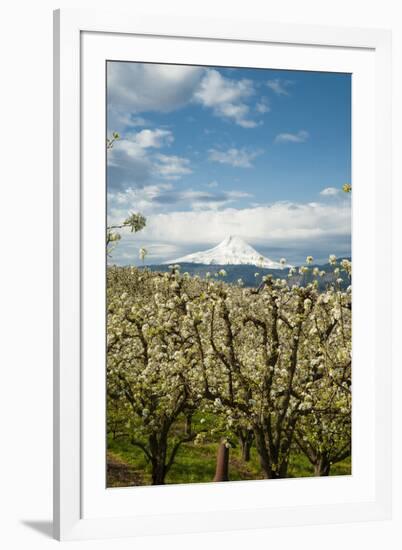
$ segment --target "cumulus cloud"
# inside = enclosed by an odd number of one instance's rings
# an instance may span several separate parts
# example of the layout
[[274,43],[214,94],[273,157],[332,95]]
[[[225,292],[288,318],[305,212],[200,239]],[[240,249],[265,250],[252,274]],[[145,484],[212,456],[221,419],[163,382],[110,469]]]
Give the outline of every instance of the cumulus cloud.
[[252,111],[262,114],[269,111],[269,101],[263,96],[252,110],[248,103],[255,92],[254,83],[248,79],[233,79],[226,77],[218,70],[202,67],[140,63],[110,62],[107,68],[108,106],[108,128],[112,131],[120,131],[125,127],[141,125],[141,118],[137,114],[145,112],[170,112],[194,102],[211,109],[214,115],[233,122],[244,128],[254,128],[262,123],[253,119]]
[[154,243],[149,245],[148,246],[148,258],[151,259],[159,257],[173,257],[179,248],[173,244],[161,243]]
[[277,79],[272,79],[267,81],[266,83],[267,87],[277,95],[279,96],[283,95],[288,96],[289,94],[288,88],[293,84],[293,82],[288,80],[286,80],[279,78],[275,78]]
[[112,150],[108,151],[107,183],[109,189],[118,189],[130,186],[138,186],[143,184],[151,178],[153,165],[145,149],[141,148],[135,143],[128,140],[118,140]]
[[149,129],[144,129],[134,135],[132,141],[142,148],[159,148],[170,145],[174,140],[173,136],[171,131],[162,129],[157,129],[153,130]]
[[295,133],[282,133],[278,134],[275,138],[275,143],[302,143],[306,142],[309,137],[309,133],[308,132],[304,130],[300,130],[299,132]]
[[170,146],[174,139],[171,130],[158,129],[144,129],[135,133],[128,134],[126,139],[117,140],[112,148],[108,153],[108,187],[112,190],[117,190],[126,187],[142,186],[155,177],[171,180],[179,179],[183,176],[192,172],[189,160],[183,157],[159,153],[155,150]]
[[111,105],[108,105],[107,116],[107,122],[108,132],[111,133],[115,131],[121,133],[128,130],[129,131],[135,128],[148,126],[149,122],[144,118],[140,116],[136,116],[133,114],[126,111],[121,111],[117,109]]
[[251,197],[252,195],[246,192],[238,191],[224,191],[213,193],[205,193],[197,191],[189,190],[182,194],[183,199],[190,202],[193,210],[204,210],[208,209],[213,210],[217,210],[227,206],[228,205],[239,200]]
[[226,119],[230,119],[243,128],[255,128],[259,123],[250,118],[250,108],[246,102],[255,92],[252,80],[244,79],[238,80],[226,78],[218,71],[214,69],[208,69],[194,94],[195,101],[206,107],[212,108],[215,115]]
[[108,151],[108,164],[111,166],[117,166],[124,165],[124,160],[134,159],[138,160],[139,159],[145,160],[148,153],[145,150],[149,148],[159,148],[170,145],[174,139],[170,130],[157,129],[153,130],[148,129],[144,129],[136,133],[128,134],[126,138],[117,140],[114,144],[112,149]]
[[250,193],[234,190],[224,191],[184,189],[177,189],[170,183],[151,184],[140,188],[131,187],[123,191],[108,194],[108,216],[110,224],[116,224],[127,216],[127,212],[132,210],[139,211],[146,215],[153,215],[162,211],[195,210],[217,210],[226,207],[230,204],[243,199],[251,197]]
[[118,222],[127,216],[127,212],[133,210],[148,214],[155,209],[155,204],[159,203],[161,197],[167,196],[173,189],[172,183],[159,183],[136,188],[137,187],[131,187],[121,191],[108,193],[108,211],[109,223],[113,224]]
[[184,175],[192,173],[192,169],[190,167],[190,161],[186,158],[174,155],[156,154],[155,159],[154,170],[155,174],[166,179],[175,180],[180,179]]
[[292,242],[296,247],[301,240],[320,239],[328,235],[350,235],[350,208],[338,204],[278,202],[270,205],[239,209],[229,208],[219,211],[173,212],[157,214],[150,219],[149,224],[144,231],[144,236],[151,237],[156,240],[167,240],[177,243],[197,243],[206,242],[212,244],[224,238],[229,234],[238,234],[247,240],[254,242]]
[[327,187],[320,192],[321,195],[326,196],[336,196],[341,191],[337,188],[331,187]]
[[[192,211],[172,211],[155,213],[148,218],[146,228],[137,235],[125,233],[117,248],[123,253],[131,241],[139,241],[146,247],[154,243],[161,243],[175,246],[175,254],[162,254],[152,260],[156,263],[214,246],[230,234],[238,234],[263,254],[278,260],[282,256],[292,263],[301,263],[309,253],[318,261],[324,262],[331,252],[339,256],[350,255],[351,212],[350,205],[345,206],[337,203],[304,203],[278,202],[273,204],[247,208],[224,207],[218,210],[204,208]],[[113,261],[120,261],[119,257],[113,255]],[[137,258],[132,256],[131,263]],[[192,191],[188,190],[188,199]],[[122,263],[130,263],[122,259]]]
[[139,113],[156,111],[161,112],[170,112],[185,105],[190,102],[199,83],[206,70],[201,67],[124,62],[108,62],[107,67],[108,130],[122,132],[128,128],[133,128],[139,126],[147,126],[147,122]]
[[264,97],[262,97],[259,102],[258,101],[255,108],[258,113],[263,114],[264,114],[270,111],[271,110],[268,98]]
[[[111,263],[116,263],[122,265],[127,265],[140,264],[139,255],[140,248],[145,245],[141,239],[140,235],[132,235],[133,238],[120,241],[119,244],[115,250],[113,250]],[[161,258],[174,258],[180,250],[180,248],[170,243],[165,243],[146,243],[147,256],[146,257],[146,263],[153,263]]]
[[202,67],[127,62],[108,62],[107,70],[108,103],[113,105],[117,108],[128,110],[133,113],[139,113],[147,111],[156,111],[169,112],[186,104],[190,101],[205,71]]
[[227,164],[235,167],[248,168],[252,167],[252,162],[258,155],[262,154],[262,150],[249,150],[245,148],[239,149],[235,148],[231,148],[225,151],[214,149],[209,149],[209,160],[223,164]]

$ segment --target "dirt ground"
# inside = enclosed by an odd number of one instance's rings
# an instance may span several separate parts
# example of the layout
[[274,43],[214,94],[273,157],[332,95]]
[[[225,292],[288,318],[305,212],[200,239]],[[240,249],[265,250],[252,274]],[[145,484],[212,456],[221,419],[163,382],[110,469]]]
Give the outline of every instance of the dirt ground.
[[107,487],[123,487],[144,485],[143,484],[142,476],[136,469],[120,460],[119,458],[109,452],[107,455]]

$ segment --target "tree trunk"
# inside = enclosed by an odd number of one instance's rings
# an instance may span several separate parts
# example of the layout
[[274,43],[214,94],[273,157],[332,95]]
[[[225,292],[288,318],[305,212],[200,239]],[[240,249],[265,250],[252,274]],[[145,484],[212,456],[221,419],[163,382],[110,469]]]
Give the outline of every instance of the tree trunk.
[[259,427],[254,429],[256,448],[260,461],[261,468],[264,474],[267,479],[279,479],[287,477],[288,463],[288,459],[290,447],[290,441],[288,441],[285,448],[282,452],[283,456],[280,461],[280,457],[279,449],[273,447],[273,455],[270,454],[268,444],[265,437],[264,430]]
[[192,432],[192,414],[188,414],[185,418],[185,434],[188,436],[190,436]]
[[218,449],[215,477],[214,477],[213,481],[219,482],[222,481],[229,481],[229,472],[228,474],[229,466],[229,449],[224,442],[221,442]]
[[278,477],[282,479],[287,477],[288,467],[288,460],[283,460],[281,464],[280,463],[279,473]]
[[156,462],[152,464],[152,485],[163,485],[165,482],[165,477],[166,473],[165,469],[165,465],[157,462]]
[[261,428],[255,428],[254,432],[255,436],[256,447],[259,458],[261,468],[264,474],[267,479],[272,479],[272,470],[270,466],[270,460],[263,432]]
[[161,434],[159,438],[154,434],[152,434],[149,439],[150,443],[151,456],[152,474],[152,485],[161,485],[165,483],[165,477],[167,473],[166,463],[167,457],[167,450],[168,446],[167,441],[167,434]]
[[242,447],[242,458],[244,462],[248,462],[250,461],[250,457],[251,447],[252,442],[246,441]]
[[250,459],[250,453],[253,441],[253,431],[251,430],[239,430],[238,434],[237,434],[239,438],[242,456],[243,461],[248,462]]
[[314,475],[317,476],[329,476],[330,472],[330,469],[331,465],[329,461],[326,457],[321,456],[318,461],[314,464]]

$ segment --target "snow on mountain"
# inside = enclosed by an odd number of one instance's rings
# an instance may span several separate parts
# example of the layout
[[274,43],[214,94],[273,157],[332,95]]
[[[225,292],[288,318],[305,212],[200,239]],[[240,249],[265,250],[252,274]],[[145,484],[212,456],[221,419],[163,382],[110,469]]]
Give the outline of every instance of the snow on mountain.
[[190,254],[165,263],[165,264],[184,263],[192,263],[210,265],[214,264],[221,265],[253,265],[264,268],[277,269],[291,266],[287,265],[283,265],[259,254],[255,249],[238,236],[228,236],[218,245],[210,249],[203,251]]

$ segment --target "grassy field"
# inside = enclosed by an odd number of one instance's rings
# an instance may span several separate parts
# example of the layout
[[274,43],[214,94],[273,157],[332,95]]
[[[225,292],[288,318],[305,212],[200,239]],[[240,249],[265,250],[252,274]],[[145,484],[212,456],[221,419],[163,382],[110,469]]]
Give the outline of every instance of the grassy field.
[[[108,487],[113,487],[150,484],[150,469],[141,450],[133,446],[127,441],[123,439],[114,440],[110,438],[108,442]],[[218,443],[206,443],[197,447],[192,443],[187,443],[182,445],[175,462],[165,481],[169,484],[178,483],[188,483],[211,482],[214,476]],[[251,448],[251,458],[247,463],[242,460],[239,447],[230,449],[229,472],[230,481],[241,480],[254,480],[263,479],[258,462],[258,458],[255,448]],[[289,468],[289,477],[308,477],[313,475],[313,468],[305,457],[300,454],[292,454]],[[332,466],[330,475],[351,475],[351,460],[349,458]]]

